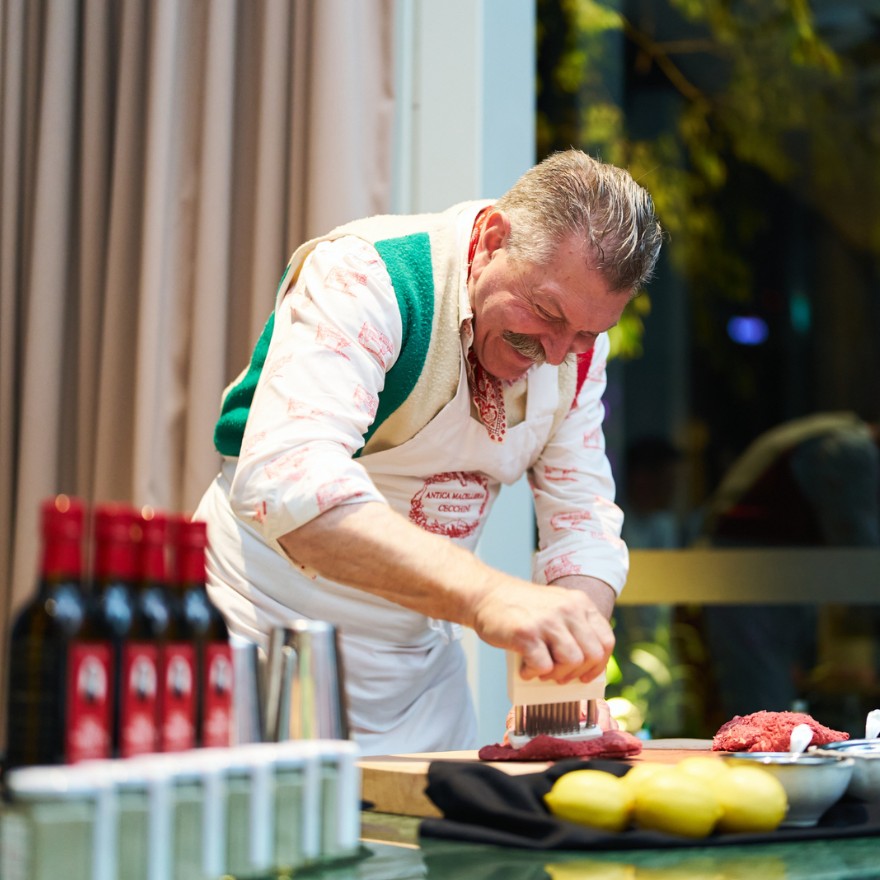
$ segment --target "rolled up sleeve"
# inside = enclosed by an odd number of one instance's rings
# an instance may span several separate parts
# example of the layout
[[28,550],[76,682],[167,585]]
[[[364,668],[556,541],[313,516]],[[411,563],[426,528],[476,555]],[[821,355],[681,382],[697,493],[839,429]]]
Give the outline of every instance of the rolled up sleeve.
[[615,485],[607,455],[602,427],[604,412],[602,398],[606,385],[606,364],[609,346],[607,334],[597,338],[589,371],[574,404],[533,467],[530,476],[535,501],[540,543],[534,561],[533,579],[539,583],[548,583],[567,575],[591,576],[606,582],[619,594],[626,580],[629,562],[627,548],[620,536],[623,520],[622,510],[614,503]]
[[320,243],[306,260],[295,286],[277,303],[272,340],[250,410],[229,498],[236,515],[272,542],[333,507],[344,504],[385,500],[353,455],[363,443],[363,436],[374,419],[386,374],[400,352],[402,332],[400,315],[390,278],[374,247],[355,237]]

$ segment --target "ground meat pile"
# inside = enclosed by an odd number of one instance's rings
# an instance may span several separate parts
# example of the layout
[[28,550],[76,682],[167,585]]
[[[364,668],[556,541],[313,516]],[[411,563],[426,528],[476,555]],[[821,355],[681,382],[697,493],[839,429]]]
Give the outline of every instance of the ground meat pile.
[[850,739],[848,733],[834,730],[820,724],[809,715],[803,713],[759,711],[745,716],[736,716],[721,726],[713,738],[712,750],[743,752],[789,751],[791,731],[798,724],[807,724],[814,732],[810,745],[821,746],[832,742]]
[[537,736],[517,750],[510,745],[495,744],[485,746],[479,750],[478,757],[484,761],[553,761],[568,758],[580,757],[587,758],[605,758],[626,757],[638,754],[642,749],[641,741],[631,734],[623,731],[615,730],[605,732],[600,736],[578,742],[546,735]]

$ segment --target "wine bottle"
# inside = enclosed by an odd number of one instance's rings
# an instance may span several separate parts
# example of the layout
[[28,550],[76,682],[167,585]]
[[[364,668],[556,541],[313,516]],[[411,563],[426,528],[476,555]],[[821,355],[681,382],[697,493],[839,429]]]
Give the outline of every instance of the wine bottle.
[[170,752],[182,751],[195,747],[195,647],[180,605],[170,593],[167,558],[168,520],[166,515],[147,508],[141,515],[139,604],[145,615],[150,630],[160,643],[158,672],[159,750]]
[[40,518],[42,547],[37,592],[15,617],[10,636],[7,766],[68,763],[110,757],[113,678],[111,646],[98,627],[86,597],[83,580],[83,545],[85,506],[81,500],[63,495],[42,502]]
[[114,756],[127,757],[154,752],[158,749],[158,673],[160,640],[151,629],[148,619],[137,601],[137,512],[129,506],[117,504],[102,504],[94,509],[94,552],[92,588],[98,621],[113,648],[115,710],[113,715],[112,736]]
[[206,588],[206,560],[207,538],[206,523],[180,517],[174,522],[175,580],[184,615],[196,646],[196,673],[197,687],[196,732],[197,746],[220,747],[230,745],[232,725],[232,698],[233,676],[232,655],[228,629],[222,614],[210,600]]

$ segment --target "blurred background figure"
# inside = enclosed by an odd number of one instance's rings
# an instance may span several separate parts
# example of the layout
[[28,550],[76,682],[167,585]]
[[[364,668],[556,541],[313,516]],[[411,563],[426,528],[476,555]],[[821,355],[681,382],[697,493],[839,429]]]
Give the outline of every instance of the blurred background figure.
[[[850,412],[820,413],[783,423],[759,436],[732,464],[709,503],[700,543],[721,547],[880,546],[880,426]],[[705,634],[719,689],[720,710],[725,717],[761,710],[783,710],[818,701],[823,704],[823,718],[847,708],[850,717],[863,711],[851,705],[857,699],[868,705],[878,695],[878,607],[846,608],[834,605],[834,584],[828,584],[828,606],[787,605],[708,606],[704,610]]]
[[880,546],[880,425],[869,423],[852,412],[821,413],[783,423],[758,437],[730,467],[709,505],[704,534],[716,545],[786,546]]
[[677,548],[683,545],[683,525],[676,507],[676,490],[683,458],[681,452],[664,436],[645,436],[631,443],[626,449],[625,462],[625,516],[622,534],[629,548],[642,549]]

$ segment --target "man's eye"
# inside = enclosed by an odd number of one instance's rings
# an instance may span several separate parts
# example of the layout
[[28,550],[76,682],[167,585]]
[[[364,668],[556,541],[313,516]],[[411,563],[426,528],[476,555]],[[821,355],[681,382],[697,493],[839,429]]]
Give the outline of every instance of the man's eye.
[[538,316],[544,320],[551,322],[555,322],[560,320],[559,317],[550,313],[545,309],[539,306],[536,307]]

